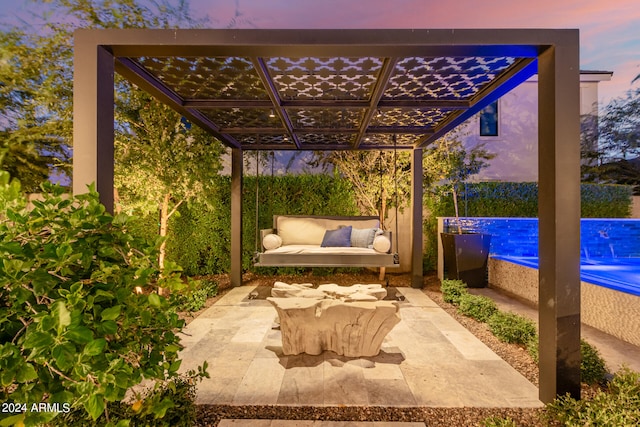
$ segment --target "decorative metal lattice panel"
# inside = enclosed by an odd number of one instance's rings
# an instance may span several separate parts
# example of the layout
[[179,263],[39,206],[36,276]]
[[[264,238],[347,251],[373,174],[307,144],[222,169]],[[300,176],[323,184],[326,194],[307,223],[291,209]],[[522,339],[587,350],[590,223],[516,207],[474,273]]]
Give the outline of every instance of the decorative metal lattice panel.
[[338,134],[302,133],[299,136],[299,140],[302,146],[308,145],[321,146],[342,146],[346,147],[353,146],[355,142],[356,134],[348,134],[342,133]]
[[389,84],[382,99],[413,99],[450,100],[469,99],[490,82],[499,74],[504,71],[515,62],[515,58],[505,57],[496,58],[470,57],[445,57],[431,58],[409,57],[398,61],[393,74],[389,80]]
[[138,61],[158,79],[184,99],[268,100],[269,97],[262,82],[256,72],[250,59],[238,57],[232,57],[210,58],[206,57],[188,58],[174,57],[172,58],[142,58]]
[[[361,144],[361,147],[394,147],[393,134],[385,133],[372,133],[370,134],[366,134]],[[396,135],[396,146],[399,148],[405,148],[413,146],[421,136],[413,134],[404,134],[400,133]]]
[[424,127],[426,132],[454,112],[452,110],[431,108],[382,108],[371,118],[370,126],[375,127]]
[[233,128],[243,128],[247,129],[254,128],[270,128],[281,129],[281,120],[274,114],[273,109],[265,108],[229,108],[227,109],[203,109],[203,113],[222,130]]
[[242,134],[233,135],[241,144],[246,145],[248,149],[260,149],[261,146],[267,146],[271,147],[275,146],[279,146],[283,149],[289,149],[295,147],[292,140],[288,135],[282,134],[274,134],[252,133],[246,133]]
[[357,129],[360,125],[364,115],[365,109],[361,108],[344,109],[312,109],[288,108],[286,110],[291,120],[293,127],[303,129],[312,128]]
[[269,58],[266,63],[270,74],[280,98],[284,100],[306,99],[321,100],[369,100],[382,65],[382,60],[378,58],[346,58],[342,57],[330,58],[289,58],[280,57],[276,58]]

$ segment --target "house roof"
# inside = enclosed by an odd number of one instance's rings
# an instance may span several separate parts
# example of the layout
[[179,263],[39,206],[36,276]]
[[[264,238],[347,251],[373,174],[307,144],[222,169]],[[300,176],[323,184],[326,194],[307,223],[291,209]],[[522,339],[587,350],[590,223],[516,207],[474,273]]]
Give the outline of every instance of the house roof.
[[452,44],[450,30],[177,30],[171,33],[164,30],[120,30],[114,38],[102,29],[98,35],[106,41],[102,44],[114,55],[117,72],[156,96],[230,147],[246,149],[307,150],[411,148],[426,146],[538,71],[536,57],[545,47],[518,42],[511,37],[515,32],[457,30],[465,44]]

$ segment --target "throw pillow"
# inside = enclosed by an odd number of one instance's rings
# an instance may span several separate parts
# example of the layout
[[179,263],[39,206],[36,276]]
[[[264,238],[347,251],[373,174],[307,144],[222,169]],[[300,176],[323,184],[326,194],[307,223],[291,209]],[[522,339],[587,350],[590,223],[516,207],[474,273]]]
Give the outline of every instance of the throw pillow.
[[276,234],[269,234],[265,235],[262,242],[263,246],[266,250],[270,250],[279,248],[282,244],[282,239]]
[[351,247],[357,247],[370,248],[372,247],[374,238],[376,233],[376,229],[374,228],[363,229],[353,228],[351,234]]
[[391,241],[387,237],[383,235],[380,235],[375,237],[373,244],[373,249],[377,252],[384,253],[388,253],[391,248]]
[[328,230],[326,231],[322,242],[321,247],[351,247],[351,239],[352,227],[348,226],[332,230]]

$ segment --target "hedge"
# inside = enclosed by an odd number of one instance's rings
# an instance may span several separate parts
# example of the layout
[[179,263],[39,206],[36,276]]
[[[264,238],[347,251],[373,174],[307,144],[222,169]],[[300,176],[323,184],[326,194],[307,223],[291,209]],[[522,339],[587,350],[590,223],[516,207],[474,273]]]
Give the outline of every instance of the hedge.
[[[205,199],[180,208],[180,215],[173,220],[170,225],[171,236],[168,242],[168,257],[182,266],[187,275],[206,275],[227,272],[230,268],[230,229],[231,225],[230,190],[230,176],[220,176],[216,184],[210,191]],[[258,181],[258,229],[272,228],[274,214],[307,215],[359,215],[349,182],[330,175],[307,175],[289,175],[270,177],[260,177]],[[256,238],[255,214],[256,200],[256,177],[249,176],[243,178],[243,242],[242,265],[244,270],[256,271],[253,265],[253,256],[259,243]],[[262,273],[274,273],[274,269],[261,268],[257,271]]]
[[[168,242],[168,258],[180,264],[188,275],[207,275],[228,272],[230,265],[230,176],[220,176],[200,201],[181,206],[178,216],[171,219]],[[336,215],[359,215],[351,187],[351,183],[336,176],[303,174],[259,178],[259,229],[271,227],[273,214]],[[537,217],[537,183],[484,182],[467,184],[460,196],[461,214],[467,216],[500,217]],[[581,184],[582,217],[628,217],[631,207],[631,190],[629,186],[613,185]],[[255,217],[256,177],[248,176],[243,178],[243,247],[242,264],[244,270],[265,273],[294,273],[303,269],[257,269],[253,267],[253,256],[256,249],[256,236]],[[426,193],[424,202],[430,213],[424,220],[425,239],[424,270],[434,270],[437,256],[436,221],[437,216],[453,216],[453,206],[451,195],[441,188],[432,193]],[[153,216],[140,221],[135,230],[144,234],[157,232],[157,218]]]

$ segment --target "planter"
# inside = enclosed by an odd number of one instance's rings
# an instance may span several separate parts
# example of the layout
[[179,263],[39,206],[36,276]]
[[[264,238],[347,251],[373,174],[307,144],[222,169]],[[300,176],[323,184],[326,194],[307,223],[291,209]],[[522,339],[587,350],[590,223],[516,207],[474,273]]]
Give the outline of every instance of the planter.
[[491,236],[487,234],[465,233],[461,234],[453,233],[441,233],[441,237],[443,248],[444,264],[445,274],[448,279],[459,279],[466,283],[468,287],[474,288],[485,287],[487,283],[487,265]]

